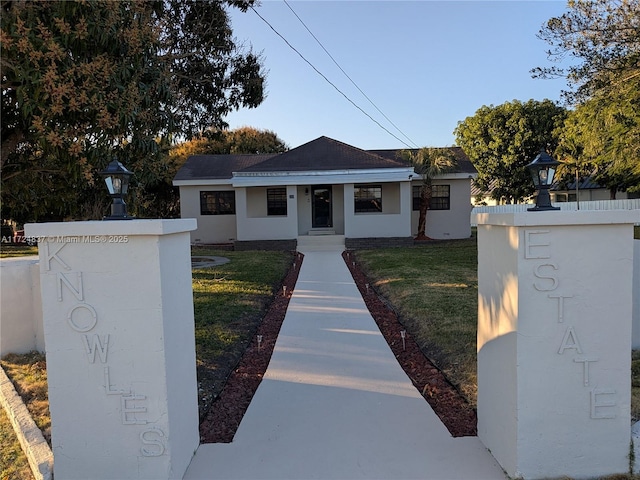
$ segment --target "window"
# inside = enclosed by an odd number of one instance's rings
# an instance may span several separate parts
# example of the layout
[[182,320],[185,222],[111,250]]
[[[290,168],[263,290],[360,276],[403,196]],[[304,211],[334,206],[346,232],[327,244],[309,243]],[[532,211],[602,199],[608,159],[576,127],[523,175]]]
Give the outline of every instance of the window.
[[372,212],[382,212],[382,190],[381,185],[355,185],[354,188],[355,213]]
[[286,188],[267,188],[267,215],[272,216],[287,216],[287,199]]
[[[450,210],[450,185],[432,185],[432,194],[429,209],[434,210]],[[413,186],[412,191],[413,195],[413,211],[419,211],[420,207],[420,196],[421,186]]]
[[433,210],[450,210],[450,185],[432,185],[432,195],[429,208]]
[[232,215],[236,213],[235,208],[235,191],[200,191],[200,197],[201,215]]

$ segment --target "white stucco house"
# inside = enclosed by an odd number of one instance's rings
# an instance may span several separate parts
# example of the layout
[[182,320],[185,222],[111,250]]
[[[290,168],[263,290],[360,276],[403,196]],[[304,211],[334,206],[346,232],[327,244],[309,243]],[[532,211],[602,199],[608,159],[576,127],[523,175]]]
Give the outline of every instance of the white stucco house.
[[[181,218],[196,218],[198,226],[190,238],[194,244],[234,244],[235,249],[296,249],[298,242],[308,236],[331,235],[343,237],[346,248],[356,248],[393,245],[411,245],[417,232],[420,179],[411,165],[397,158],[397,150],[366,151],[324,136],[286,152],[277,154],[196,155],[189,158],[175,176],[173,184],[180,189]],[[471,181],[477,173],[461,148],[451,147],[457,159],[457,170],[435,179],[431,207],[428,212],[426,235],[434,239],[454,239],[470,237],[470,195]]]

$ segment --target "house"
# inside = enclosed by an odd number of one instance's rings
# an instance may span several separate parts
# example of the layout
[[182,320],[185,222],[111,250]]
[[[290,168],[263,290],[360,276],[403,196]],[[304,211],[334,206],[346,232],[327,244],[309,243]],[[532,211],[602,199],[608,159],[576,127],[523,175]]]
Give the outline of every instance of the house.
[[[554,183],[550,190],[550,195],[552,202],[565,202],[588,201],[611,200],[611,191],[607,188],[603,187],[594,181],[592,176],[588,176],[580,179],[576,186],[576,181],[574,180],[567,183]],[[615,197],[620,200],[627,199],[638,198],[638,194],[617,191]]]
[[[175,177],[173,183],[180,191],[181,217],[197,219],[198,227],[192,234],[192,244],[233,243],[236,249],[296,249],[299,242],[310,236],[327,235],[343,237],[346,249],[387,245],[411,245],[417,232],[420,179],[412,166],[396,157],[397,150],[366,151],[324,136],[283,153],[246,155],[191,155]],[[433,197],[427,219],[427,236],[436,239],[454,239],[470,237],[470,181],[477,173],[461,148],[452,147],[458,162],[458,170],[434,179]]]
[[[601,186],[595,182],[591,176],[580,179],[576,192],[576,181],[564,182],[554,182],[549,191],[551,202],[556,203],[592,201],[607,201],[611,199],[611,194],[610,190]],[[490,196],[497,182],[495,179],[490,182],[488,191],[482,190],[473,181],[471,188],[471,203],[475,206],[494,206],[505,204],[504,201],[498,201]],[[638,194],[619,191],[616,194],[616,199],[622,200],[638,198]],[[526,203],[534,202],[534,199],[529,199]]]

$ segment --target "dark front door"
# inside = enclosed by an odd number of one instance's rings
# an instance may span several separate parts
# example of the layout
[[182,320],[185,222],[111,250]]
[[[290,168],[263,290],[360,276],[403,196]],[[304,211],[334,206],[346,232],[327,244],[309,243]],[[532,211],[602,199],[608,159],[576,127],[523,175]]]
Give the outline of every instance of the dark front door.
[[331,186],[312,186],[312,228],[319,228],[332,227],[332,207],[331,203],[332,199],[332,195]]

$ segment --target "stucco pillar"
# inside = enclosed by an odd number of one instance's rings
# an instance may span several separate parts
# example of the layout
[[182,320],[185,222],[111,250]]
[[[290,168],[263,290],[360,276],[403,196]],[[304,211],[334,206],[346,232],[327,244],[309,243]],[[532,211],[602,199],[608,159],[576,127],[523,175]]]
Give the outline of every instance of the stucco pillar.
[[478,340],[478,436],[510,476],[527,479],[567,477],[581,478],[628,472],[630,437],[630,375],[633,254],[633,223],[640,219],[637,211],[560,211],[478,215]]
[[159,479],[182,478],[199,443],[197,393],[189,232],[197,227],[194,219],[145,220],[32,224],[26,226],[26,235],[39,238],[40,273],[55,473],[56,479]]

